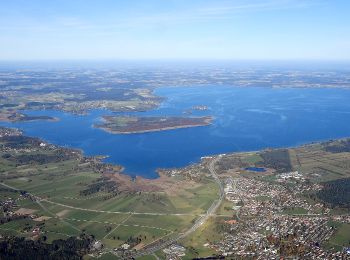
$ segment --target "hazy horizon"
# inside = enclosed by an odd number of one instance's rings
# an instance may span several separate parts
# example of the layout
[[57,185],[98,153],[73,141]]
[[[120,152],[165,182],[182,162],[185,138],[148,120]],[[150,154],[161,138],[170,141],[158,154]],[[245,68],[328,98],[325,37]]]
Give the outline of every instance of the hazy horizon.
[[159,0],[117,1],[105,0],[101,1],[89,0],[32,1],[14,0],[0,3],[0,60],[10,61],[37,60],[152,60],[187,59],[206,60],[301,60],[350,61],[350,19],[348,15],[350,8],[350,2],[342,0],[331,1],[321,0],[249,0],[229,1],[225,0],[163,1]]
[[216,69],[234,69],[241,70],[245,69],[262,70],[281,70],[318,70],[322,71],[329,70],[335,70],[350,71],[350,61],[340,60],[213,60],[198,60],[181,59],[175,60],[164,59],[152,60],[146,59],[142,60],[138,59],[130,60],[105,59],[87,60],[80,59],[72,60],[65,59],[67,60],[0,60],[0,70],[22,69],[29,70],[39,70],[46,69],[50,70],[61,69],[115,69],[119,68],[132,69],[144,68],[163,69],[177,69],[181,68],[186,69],[196,69],[198,70],[211,68]]

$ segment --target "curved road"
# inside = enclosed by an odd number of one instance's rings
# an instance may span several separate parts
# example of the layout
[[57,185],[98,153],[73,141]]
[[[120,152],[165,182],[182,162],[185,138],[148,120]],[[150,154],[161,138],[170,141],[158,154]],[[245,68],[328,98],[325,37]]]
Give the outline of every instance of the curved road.
[[[215,165],[221,156],[219,155],[212,160],[209,164],[208,168],[212,176],[217,183],[219,187],[219,198],[213,202],[213,203],[206,213],[200,216],[196,221],[191,228],[190,228],[185,232],[180,234],[175,237],[168,240],[162,241],[158,241],[153,244],[148,245],[147,247],[129,256],[135,258],[147,255],[153,254],[157,251],[171,245],[177,241],[184,238],[189,235],[195,231],[203,224],[213,215],[220,205],[224,197],[224,189],[222,184],[217,174],[215,169]],[[70,208],[73,208],[81,210],[110,213],[126,214],[159,215],[170,215],[165,213],[147,213],[125,212],[118,212],[100,211],[96,210],[79,208],[50,201],[31,194],[28,191],[28,193],[40,206],[44,208],[44,207],[41,203],[41,201],[54,204],[59,205]],[[11,189],[20,190],[11,186],[0,182],[0,184]],[[169,214],[172,215],[192,215],[190,214]],[[112,253],[116,254],[113,250]]]
[[219,198],[213,202],[211,206],[204,215],[197,219],[193,226],[185,232],[180,234],[175,237],[165,241],[159,241],[152,245],[152,244],[142,250],[130,255],[130,257],[136,258],[141,256],[150,255],[174,243],[179,240],[184,238],[189,235],[195,231],[203,224],[213,215],[220,205],[224,197],[224,189],[222,183],[219,178],[217,174],[215,169],[215,165],[221,157],[220,155],[212,160],[209,164],[208,168],[212,176],[217,183],[219,187]]

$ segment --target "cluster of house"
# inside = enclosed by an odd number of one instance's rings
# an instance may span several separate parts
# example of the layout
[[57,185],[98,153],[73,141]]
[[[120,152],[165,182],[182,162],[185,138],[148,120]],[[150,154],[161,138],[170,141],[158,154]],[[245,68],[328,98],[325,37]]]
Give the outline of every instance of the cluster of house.
[[[166,175],[170,177],[181,176],[194,181],[199,180],[206,174],[210,174],[206,165],[206,164],[205,160],[201,162],[196,164],[192,164],[188,166],[183,168],[163,169],[159,169],[159,171]],[[207,159],[203,157],[202,159]]]
[[278,174],[276,177],[277,177],[277,181],[280,182],[284,182],[288,180],[295,179],[293,180],[305,181],[305,179],[302,174],[301,174],[297,171],[293,171],[295,172],[290,172]]
[[[50,217],[44,216],[39,216],[35,214],[36,210],[28,208],[18,207],[18,201],[29,198],[28,194],[20,194],[16,199],[10,198],[8,198],[2,201],[0,201],[0,205],[2,208],[4,212],[2,217],[0,218],[2,223],[13,221],[24,218],[31,219],[34,221],[39,222],[44,221],[48,219],[50,219]],[[39,226],[33,225],[35,226],[28,226],[28,229],[24,231],[26,232],[30,232],[31,233],[26,233],[33,239],[34,239],[38,238],[41,233],[41,230]]]
[[231,178],[227,178],[225,182],[224,192],[225,194],[225,198],[229,201],[236,203],[238,203],[240,200],[239,195],[235,188],[235,183],[233,179]]
[[233,209],[236,210],[240,209],[240,216],[252,216],[272,212],[282,212],[286,209],[291,208],[303,208],[308,213],[315,213],[324,212],[330,209],[324,208],[322,204],[317,204],[311,205],[304,199],[296,195],[301,191],[297,189],[292,191],[289,190],[283,186],[261,181],[258,181],[254,179],[241,177],[226,179],[224,191],[227,200],[233,202]]
[[20,216],[24,216],[29,217],[33,219],[35,219],[37,216],[33,214],[36,210],[24,208],[18,208],[18,202],[25,199],[31,199],[30,195],[27,194],[29,193],[22,193],[24,194],[19,194],[17,198],[15,198],[9,197],[3,200],[0,200],[0,206],[2,209],[4,213],[4,217]]
[[174,244],[164,249],[163,250],[164,254],[165,252],[166,258],[168,260],[176,260],[181,259],[186,255],[185,253],[186,249],[182,246],[180,245]]
[[350,215],[334,215],[333,217],[332,215],[332,220],[335,221],[343,223],[347,223],[350,224]]
[[20,130],[13,128],[8,128],[0,127],[0,138],[7,136],[18,136],[22,135],[22,132]]
[[0,200],[0,206],[3,210],[5,214],[5,212],[7,213],[11,213],[12,215],[12,209],[17,207],[17,204],[15,199],[8,197],[10,198],[3,199],[5,200]]
[[[311,204],[299,196],[304,189],[290,189],[283,185],[272,183],[251,178],[246,178],[242,176],[226,179],[224,188],[225,198],[233,203],[233,208],[236,213],[236,219],[231,221],[225,221],[229,226],[228,230],[226,229],[224,235],[224,239],[216,243],[209,245],[214,249],[224,256],[249,257],[260,259],[279,259],[281,255],[290,256],[296,256],[308,259],[341,259],[347,255],[346,250],[335,252],[325,250],[319,246],[328,240],[336,230],[328,224],[330,220],[335,220],[341,222],[350,223],[350,216],[333,216],[329,215],[329,209],[319,203]],[[297,178],[302,179],[297,172],[294,172],[278,176],[285,178]],[[302,182],[300,186],[305,186]],[[293,209],[289,211],[284,211],[288,209]]]

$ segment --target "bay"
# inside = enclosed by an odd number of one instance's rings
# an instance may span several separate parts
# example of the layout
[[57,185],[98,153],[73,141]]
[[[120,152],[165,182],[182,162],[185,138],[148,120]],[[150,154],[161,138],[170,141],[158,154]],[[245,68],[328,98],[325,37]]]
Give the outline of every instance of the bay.
[[[311,142],[346,137],[350,136],[350,90],[344,89],[312,89],[251,87],[243,88],[224,86],[190,86],[188,87],[163,87],[155,89],[155,94],[166,98],[159,108],[145,112],[128,113],[129,115],[146,116],[201,116],[210,115],[215,118],[212,125],[208,126],[147,133],[125,135],[111,134],[91,126],[95,123],[100,122],[102,115],[119,114],[104,110],[94,110],[82,116],[52,110],[40,111],[24,111],[30,115],[46,115],[60,118],[59,122],[40,121],[8,123],[0,123],[4,126],[16,127],[23,130],[26,135],[37,137],[58,145],[82,149],[86,155],[109,155],[106,161],[124,166],[126,174],[133,176],[137,175],[149,178],[157,178],[156,168],[182,167],[199,161],[202,156],[231,152],[260,150],[265,148],[288,147]],[[195,106],[207,106],[209,110],[190,110]],[[193,111],[191,115],[183,112]]]

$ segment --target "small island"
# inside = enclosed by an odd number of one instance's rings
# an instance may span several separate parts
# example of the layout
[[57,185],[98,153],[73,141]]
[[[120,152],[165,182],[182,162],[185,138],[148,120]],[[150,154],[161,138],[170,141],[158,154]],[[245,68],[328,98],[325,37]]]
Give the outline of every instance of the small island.
[[35,121],[41,120],[46,121],[48,121],[55,122],[60,120],[58,118],[44,115],[36,116],[32,116],[16,112],[10,112],[4,111],[6,112],[0,111],[0,121],[9,122],[16,122]]
[[125,134],[142,133],[151,132],[193,127],[206,126],[211,124],[213,119],[211,116],[199,117],[140,117],[118,116],[103,116],[104,123],[100,124],[95,124],[94,127],[102,129],[110,133],[117,134]]

